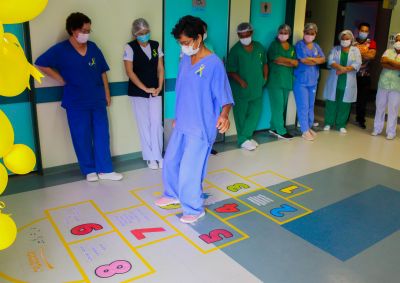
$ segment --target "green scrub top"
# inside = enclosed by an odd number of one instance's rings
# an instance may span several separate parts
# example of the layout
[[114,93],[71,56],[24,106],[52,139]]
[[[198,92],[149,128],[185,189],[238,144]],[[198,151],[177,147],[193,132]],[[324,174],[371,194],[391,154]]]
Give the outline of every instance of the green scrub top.
[[273,61],[279,57],[282,57],[290,59],[295,59],[296,57],[295,51],[293,46],[289,44],[289,49],[287,50],[284,49],[281,44],[278,40],[274,40],[271,44],[268,50],[269,73],[268,84],[268,88],[281,88],[289,90],[293,90],[293,68],[291,67],[284,66],[277,64]]
[[[347,73],[346,73],[338,76],[337,85],[337,89],[342,91],[346,89]],[[347,66],[348,56],[349,54],[350,53],[341,51],[340,60],[340,65],[345,66]]]
[[227,65],[227,72],[233,72],[238,74],[248,85],[244,90],[234,79],[230,78],[230,82],[233,94],[235,99],[239,99],[252,100],[261,97],[263,92],[263,87],[265,83],[263,71],[263,66],[267,63],[266,60],[265,49],[259,42],[253,41],[253,48],[252,52],[247,52],[239,40],[231,49],[228,56]]

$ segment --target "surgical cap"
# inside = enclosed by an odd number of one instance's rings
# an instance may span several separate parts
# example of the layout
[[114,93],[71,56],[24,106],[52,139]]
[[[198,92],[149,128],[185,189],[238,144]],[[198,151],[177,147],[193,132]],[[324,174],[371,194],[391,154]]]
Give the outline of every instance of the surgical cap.
[[237,33],[243,33],[249,31],[253,31],[253,28],[251,24],[246,22],[242,22],[244,23],[240,23],[237,27]]
[[132,35],[138,35],[136,34],[144,30],[150,30],[149,24],[148,23],[145,19],[141,18],[139,18],[134,21],[132,25]]

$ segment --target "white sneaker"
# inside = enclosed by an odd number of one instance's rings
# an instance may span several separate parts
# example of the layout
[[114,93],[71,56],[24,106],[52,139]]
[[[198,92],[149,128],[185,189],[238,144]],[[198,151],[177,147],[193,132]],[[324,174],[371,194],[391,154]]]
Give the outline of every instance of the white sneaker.
[[99,180],[97,173],[91,173],[86,175],[86,180],[89,182],[94,182]]
[[331,127],[330,125],[326,125],[323,129],[325,131],[330,131]]
[[123,179],[123,175],[119,173],[113,172],[109,173],[99,173],[98,175],[99,179],[104,180],[106,180],[119,181]]
[[205,216],[205,212],[203,210],[203,212],[197,215],[183,215],[180,219],[181,222],[188,224],[193,223],[199,220],[200,218]]
[[256,148],[256,147],[250,140],[246,140],[245,142],[241,144],[241,148],[243,148],[249,151],[255,150]]
[[258,142],[253,139],[252,139],[250,140],[253,144],[254,145],[257,147],[260,145],[257,143]]
[[314,127],[318,127],[319,125],[319,123],[318,122],[314,122],[313,125]]
[[377,136],[380,134],[378,132],[374,130],[371,134],[373,136]]
[[340,133],[346,134],[347,132],[348,131],[344,128],[340,128],[339,132],[340,130]]
[[158,165],[157,161],[152,160],[148,160],[147,163],[148,167],[153,170],[155,170],[159,169],[159,165]]
[[391,140],[395,139],[396,135],[388,134],[386,138],[387,140]]
[[158,168],[162,169],[163,167],[163,159],[157,161],[158,163]]

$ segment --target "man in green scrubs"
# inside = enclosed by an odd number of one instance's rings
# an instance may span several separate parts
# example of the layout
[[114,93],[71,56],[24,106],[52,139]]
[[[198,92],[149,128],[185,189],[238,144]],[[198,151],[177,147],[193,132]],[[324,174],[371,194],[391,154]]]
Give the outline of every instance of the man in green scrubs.
[[254,150],[259,145],[252,137],[258,123],[262,108],[262,100],[263,88],[267,80],[268,74],[268,67],[264,47],[258,42],[252,40],[253,28],[249,23],[240,23],[237,28],[239,40],[230,50],[227,63],[227,70],[230,81],[235,103],[233,111],[237,131],[238,143],[239,146],[247,150]]
[[294,137],[287,132],[284,123],[284,116],[287,106],[289,93],[293,88],[293,68],[299,64],[296,58],[294,47],[288,42],[288,40],[291,34],[291,29],[288,25],[284,24],[278,28],[278,34],[275,40],[271,44],[268,50],[268,60],[270,71],[268,83],[268,90],[271,108],[271,127],[270,132],[280,138],[285,139],[291,139]]

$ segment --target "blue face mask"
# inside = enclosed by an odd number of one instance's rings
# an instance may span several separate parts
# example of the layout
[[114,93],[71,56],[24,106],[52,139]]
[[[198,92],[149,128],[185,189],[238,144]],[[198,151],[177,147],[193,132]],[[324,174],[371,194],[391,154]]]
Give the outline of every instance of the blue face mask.
[[136,37],[139,42],[144,43],[148,42],[150,39],[150,33],[147,33],[147,34],[139,36]]
[[365,40],[368,36],[369,33],[365,32],[359,32],[359,37],[361,40]]

